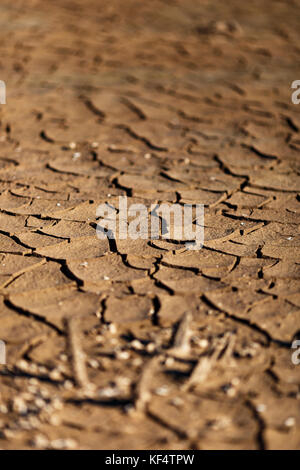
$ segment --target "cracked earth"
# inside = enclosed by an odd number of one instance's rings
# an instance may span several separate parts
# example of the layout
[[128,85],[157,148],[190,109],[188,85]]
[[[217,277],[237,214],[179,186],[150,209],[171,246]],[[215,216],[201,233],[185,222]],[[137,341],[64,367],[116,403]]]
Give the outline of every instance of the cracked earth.
[[[39,0],[1,1],[0,79],[7,83],[7,105],[0,105],[0,338],[7,344],[7,364],[0,366],[0,448],[11,449],[300,449],[300,366],[293,365],[291,345],[300,333],[300,108],[291,103],[291,82],[299,78],[300,1],[228,2],[159,0],[137,1],[54,0],[50,4]],[[187,251],[183,243],[171,240],[99,240],[96,236],[96,207],[106,201],[116,206],[119,195],[128,197],[128,203],[205,203],[205,243],[201,251]]]

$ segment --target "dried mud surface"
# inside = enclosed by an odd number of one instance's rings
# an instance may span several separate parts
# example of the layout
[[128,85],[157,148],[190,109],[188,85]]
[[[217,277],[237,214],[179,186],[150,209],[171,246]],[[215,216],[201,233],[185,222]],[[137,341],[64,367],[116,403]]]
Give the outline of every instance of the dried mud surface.
[[[7,343],[7,366],[0,366],[0,448],[5,449],[23,448],[78,449],[295,449],[300,447],[300,366],[292,365],[290,345],[300,332],[300,136],[300,109],[291,103],[290,83],[299,78],[300,1],[221,2],[186,0],[116,1],[3,1],[0,6],[0,78],[7,83],[7,105],[0,107],[0,338]],[[172,240],[100,242],[95,233],[97,206],[104,201],[114,203],[120,195],[128,195],[129,202],[175,202],[205,203],[205,247],[200,251],[186,251],[183,245]]]

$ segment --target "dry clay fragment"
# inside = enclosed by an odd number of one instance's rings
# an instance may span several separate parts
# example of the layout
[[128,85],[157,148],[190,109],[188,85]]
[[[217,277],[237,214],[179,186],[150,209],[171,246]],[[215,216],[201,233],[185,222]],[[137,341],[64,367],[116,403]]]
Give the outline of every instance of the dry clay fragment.
[[247,192],[243,191],[243,192],[239,191],[235,193],[230,197],[225,202],[240,209],[245,208],[257,208],[263,205],[269,200],[271,200],[271,199],[265,196],[257,194]]
[[40,265],[45,263],[44,259],[35,258],[30,256],[26,256],[15,254],[5,254],[0,256],[0,270],[1,274],[12,276],[17,276],[27,271],[35,268]]
[[300,279],[300,264],[294,263],[290,260],[280,260],[274,264],[270,267],[268,266],[263,268],[263,275],[264,279],[271,280],[276,279]]
[[64,200],[68,200],[68,194],[65,190],[65,186],[62,184],[53,184],[49,185],[44,183],[39,183],[39,185],[33,186],[34,185],[26,186],[28,185],[14,187],[11,191],[12,194],[19,197],[19,199],[30,198],[36,199],[53,200],[59,201]]
[[22,274],[7,286],[3,291],[5,294],[8,293],[12,294],[15,293],[20,293],[30,291],[38,291],[42,289],[50,288],[56,288],[60,286],[68,284],[70,286],[75,284],[75,282],[70,280],[62,273],[60,265],[52,261],[48,261],[48,262],[30,271],[26,272]]
[[230,287],[222,291],[207,292],[205,295],[208,300],[219,309],[226,312],[230,315],[246,320],[251,324],[256,325],[274,339],[286,342],[291,340],[293,336],[300,328],[300,312],[298,308],[280,299],[275,300],[264,294],[246,289],[237,290],[233,292]]
[[96,235],[95,229],[88,224],[83,222],[78,222],[63,220],[61,220],[50,226],[43,227],[41,231],[47,235],[64,238],[71,238],[73,239],[79,237],[89,236]]
[[5,192],[0,195],[0,204],[1,210],[13,211],[13,209],[24,205],[29,203],[31,199],[13,195],[9,192]]
[[162,285],[160,288],[153,279],[149,277],[145,277],[145,278],[134,280],[130,284],[134,292],[135,293],[139,295],[151,295],[161,294],[165,292],[165,290]]
[[109,246],[108,239],[99,240],[96,235],[87,237],[76,238],[70,242],[66,241],[49,246],[46,246],[35,250],[35,252],[42,256],[57,259],[74,259],[91,258],[98,257],[103,255],[109,251]]
[[186,188],[185,183],[171,181],[158,175],[154,177],[155,176],[146,176],[140,175],[137,179],[137,175],[125,174],[117,178],[119,184],[123,187],[141,191],[146,193],[149,192],[170,191],[179,190]]
[[205,275],[216,277],[220,277],[231,271],[236,262],[236,257],[222,253],[217,252],[210,250],[203,249],[199,250],[191,250],[186,252],[173,254],[167,254],[163,256],[162,264],[174,267],[196,269]]
[[156,258],[152,257],[139,256],[135,255],[131,254],[133,255],[127,255],[126,262],[132,267],[138,269],[149,270],[153,267],[156,260]]
[[222,252],[222,253],[239,257],[249,256],[255,256],[258,248],[257,245],[244,245],[239,242],[235,242],[235,240],[230,241],[232,240],[221,242],[213,240],[212,241],[204,242],[204,246],[213,250],[217,252]]
[[72,201],[72,207],[65,209],[61,210],[61,208],[58,210],[47,211],[47,213],[43,214],[49,217],[70,221],[78,221],[89,222],[96,221],[96,212],[99,205],[107,202],[114,207],[118,207],[118,197],[112,198],[104,199],[96,201],[91,202],[87,201],[80,203],[76,205],[76,201]]
[[106,307],[104,315],[105,321],[117,323],[124,323],[142,321],[150,317],[151,313],[153,313],[153,308],[152,304],[151,299],[147,297],[143,297],[135,295],[130,296],[121,298],[113,297],[109,297],[106,301]]
[[184,243],[180,242],[176,243],[175,241],[173,242],[166,240],[162,239],[164,240],[156,239],[158,240],[150,240],[149,245],[164,251],[161,251],[161,254],[163,254],[167,251],[169,251],[186,250],[185,241]]
[[[233,191],[238,189],[244,180],[241,178],[228,175],[218,169],[206,170],[204,173],[203,169],[195,167],[190,167],[186,168],[180,168],[180,170],[174,169],[167,171],[166,174],[169,178],[176,180],[182,184],[186,183],[190,186],[191,184],[196,185],[198,189],[209,191],[230,193]],[[180,193],[180,187],[177,189]]]
[[252,185],[264,188],[284,191],[291,192],[300,192],[300,185],[299,176],[295,173],[286,174],[278,173],[274,171],[270,170],[261,170],[257,171],[253,170],[254,171],[250,171],[250,182]]
[[222,192],[215,192],[199,190],[191,189],[193,190],[179,190],[180,197],[180,201],[183,203],[204,204],[205,206],[212,207],[216,206],[219,203],[226,199],[226,193]]
[[11,303],[18,308],[45,318],[50,323],[61,329],[64,327],[64,319],[70,317],[78,315],[84,315],[95,314],[99,307],[99,296],[91,293],[85,293],[79,292],[70,286],[62,288],[47,288],[39,290],[14,294],[10,294],[9,298]]
[[24,231],[24,229],[26,222],[26,218],[25,216],[21,216],[13,215],[2,212],[0,214],[0,229],[3,231],[8,232],[13,235],[13,234]]
[[248,313],[251,322],[257,324],[262,329],[268,332],[269,335],[274,339],[285,342],[291,342],[294,336],[300,329],[300,312],[299,308],[294,306],[291,304],[280,299],[270,299],[268,302],[257,305],[250,309]]
[[264,292],[284,298],[288,296],[296,295],[300,295],[300,279],[295,280],[287,279],[276,279],[276,281],[272,283],[268,283],[270,284],[267,289],[265,287]]
[[184,313],[188,312],[192,312],[195,318],[197,311],[197,304],[200,302],[196,296],[184,296],[159,294],[158,298],[160,305],[158,313],[159,324],[164,327],[173,325],[175,323],[180,320]]
[[113,170],[106,167],[101,167],[98,162],[90,161],[91,162],[85,161],[80,161],[80,157],[78,160],[67,159],[63,159],[59,158],[54,160],[49,163],[49,167],[54,169],[54,170],[75,175],[83,175],[101,177],[105,177],[113,175]]
[[[298,214],[300,213],[300,202],[298,194],[292,193],[280,192],[272,190],[266,190],[258,188],[254,191],[270,199],[265,207],[272,210],[276,211],[277,214],[281,212],[287,213],[286,212]],[[284,208],[284,211],[281,210]]]
[[59,356],[65,352],[66,348],[66,341],[64,337],[56,334],[50,336],[48,332],[48,335],[44,340],[40,342],[27,353],[31,361],[35,362],[39,364],[43,364],[51,369],[56,368],[59,361]]
[[151,246],[148,240],[144,239],[130,240],[132,239],[126,240],[121,240],[117,238],[116,241],[117,249],[119,253],[124,254],[131,255],[135,255],[147,257],[153,257],[157,256],[159,257],[165,252],[158,248]]
[[47,216],[51,217],[50,214],[54,213],[59,210],[66,209],[75,205],[69,201],[62,200],[58,202],[57,201],[38,199],[34,199],[31,203],[14,209],[14,214],[25,215],[38,215],[47,217]]
[[138,198],[147,200],[152,203],[159,201],[166,201],[170,202],[175,203],[177,199],[177,194],[174,189],[174,191],[157,191],[155,186],[150,190],[145,191],[142,189],[133,189],[132,192],[132,196]]
[[205,297],[218,309],[224,311],[230,315],[238,316],[238,317],[252,320],[251,319],[248,314],[249,307],[258,303],[264,302],[268,300],[269,296],[252,291],[248,289],[235,290],[233,291],[231,287],[227,287],[221,290],[210,292],[205,293]]
[[261,251],[263,255],[272,258],[287,260],[292,261],[296,263],[300,263],[300,247],[292,247],[282,246],[268,245],[263,247]]
[[275,210],[267,207],[258,209],[257,208],[251,209],[248,208],[244,209],[238,209],[233,211],[227,210],[225,214],[230,214],[234,216],[256,221],[274,222],[278,222],[286,224],[300,224],[300,214],[288,211],[285,208],[280,210]]
[[35,322],[30,319],[16,313],[5,305],[2,296],[0,296],[0,308],[1,336],[1,340],[6,342],[6,359],[8,365],[14,365],[17,359],[21,358],[24,353],[34,341],[40,340],[42,336],[48,333],[48,327],[39,322]]
[[245,245],[256,246],[257,248],[261,246],[280,247],[300,247],[300,236],[297,229],[297,225],[285,226],[279,223],[271,222],[266,225],[262,226],[255,230],[250,233],[235,237],[233,242],[239,243]]
[[259,155],[253,151],[248,148],[240,146],[242,147],[234,147],[226,148],[218,152],[218,156],[224,165],[235,168],[233,167],[246,168],[244,169],[259,167],[268,168],[274,164],[274,158],[276,161],[276,157],[272,158],[267,158]]
[[230,217],[228,217],[210,212],[212,213],[206,213],[204,219],[204,237],[205,243],[213,241],[225,241],[234,239],[242,233],[247,233],[257,229],[263,224],[252,221],[243,221]]
[[73,260],[67,262],[68,267],[75,276],[83,281],[87,281],[95,283],[106,281],[122,281],[124,282],[136,279],[145,278],[146,272],[125,266],[120,256],[116,254],[106,254],[104,256],[92,259],[84,260]]
[[13,239],[8,236],[1,233],[0,234],[0,253],[10,253],[23,254],[27,254],[31,253],[31,249],[23,247],[23,246],[15,242]]
[[19,276],[23,273],[44,264],[47,261],[43,259],[33,258],[28,256],[24,256],[15,254],[7,254],[5,255],[0,255],[0,289],[2,289],[8,284],[15,278]]
[[[26,218],[26,229],[28,226],[28,230],[39,229],[42,231],[47,228],[50,227],[56,223],[56,221],[49,219],[43,219],[39,217],[33,216],[29,216],[27,217]],[[23,231],[22,229],[21,232]]]
[[238,264],[228,275],[224,276],[223,281],[226,282],[233,282],[242,279],[248,278],[254,281],[258,279],[260,273],[265,266],[270,266],[274,265],[275,261],[269,259],[259,258],[245,257],[240,260]]
[[164,266],[160,266],[159,271],[155,273],[154,278],[161,282],[161,283],[174,292],[178,294],[201,294],[208,291],[222,288],[225,285],[220,282],[205,278],[192,272],[188,270],[171,268]]
[[18,240],[25,245],[34,249],[35,248],[39,248],[46,247],[57,244],[59,242],[64,240],[62,239],[50,236],[37,232],[26,232],[24,233],[18,233],[17,236]]

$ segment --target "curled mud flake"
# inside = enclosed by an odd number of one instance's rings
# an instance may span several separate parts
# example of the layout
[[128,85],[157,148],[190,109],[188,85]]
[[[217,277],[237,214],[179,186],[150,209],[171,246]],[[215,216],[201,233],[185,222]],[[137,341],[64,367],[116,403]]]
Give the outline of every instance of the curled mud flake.
[[87,388],[89,383],[86,364],[86,358],[84,353],[82,349],[82,343],[80,338],[81,334],[78,324],[78,318],[73,316],[66,320],[67,328],[68,339],[71,359],[73,370],[74,375],[74,379],[77,385],[81,388]]
[[231,349],[234,341],[234,337],[230,334],[226,333],[216,344],[216,345],[211,356],[202,358],[199,360],[186,384],[183,386],[183,390],[187,391],[196,386],[205,382],[219,358],[221,352],[227,347],[227,356],[229,348]]
[[175,334],[174,341],[172,347],[168,352],[168,353],[178,357],[185,357],[189,355],[190,351],[190,342],[192,334],[191,324],[192,318],[192,314],[189,312],[185,312],[182,317],[180,321]]
[[149,360],[149,361],[144,367],[139,379],[136,385],[134,394],[135,396],[135,408],[137,412],[145,412],[147,406],[151,399],[153,391],[152,392],[153,377],[157,372],[161,360],[161,356],[156,356]]

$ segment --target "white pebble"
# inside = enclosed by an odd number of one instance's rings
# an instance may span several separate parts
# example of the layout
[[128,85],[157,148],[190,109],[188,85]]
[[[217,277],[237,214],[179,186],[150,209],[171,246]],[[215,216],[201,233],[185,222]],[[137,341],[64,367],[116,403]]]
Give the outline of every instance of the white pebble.
[[295,425],[296,421],[294,417],[290,417],[286,419],[284,423],[285,425],[285,426],[289,427],[293,427]]
[[258,404],[260,405],[257,405],[256,409],[258,413],[261,413],[265,411],[266,409],[266,405],[262,404]]

